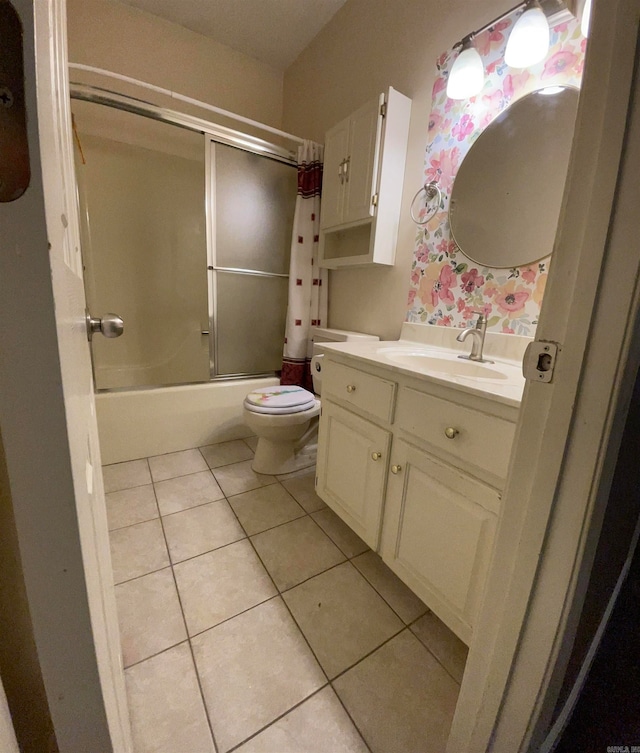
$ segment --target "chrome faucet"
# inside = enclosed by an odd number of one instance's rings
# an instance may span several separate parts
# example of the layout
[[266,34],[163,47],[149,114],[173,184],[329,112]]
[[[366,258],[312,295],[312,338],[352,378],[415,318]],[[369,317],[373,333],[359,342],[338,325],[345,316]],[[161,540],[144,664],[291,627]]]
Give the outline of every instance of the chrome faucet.
[[458,355],[459,358],[473,361],[481,363],[493,363],[493,361],[483,358],[483,351],[486,329],[487,320],[484,314],[480,312],[473,312],[479,316],[474,325],[473,324],[464,329],[455,339],[459,342],[464,342],[470,336],[472,336],[472,347],[470,355]]

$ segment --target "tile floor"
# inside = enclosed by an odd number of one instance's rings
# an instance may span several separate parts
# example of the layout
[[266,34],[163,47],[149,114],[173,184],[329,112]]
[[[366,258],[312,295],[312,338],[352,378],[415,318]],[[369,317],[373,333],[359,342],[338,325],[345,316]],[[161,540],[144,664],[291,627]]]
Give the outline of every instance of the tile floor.
[[104,474],[116,594],[127,688],[136,753],[442,753],[454,711],[466,657],[466,648],[382,562],[315,494],[313,470],[276,478],[252,472],[253,441],[238,440],[104,467]]

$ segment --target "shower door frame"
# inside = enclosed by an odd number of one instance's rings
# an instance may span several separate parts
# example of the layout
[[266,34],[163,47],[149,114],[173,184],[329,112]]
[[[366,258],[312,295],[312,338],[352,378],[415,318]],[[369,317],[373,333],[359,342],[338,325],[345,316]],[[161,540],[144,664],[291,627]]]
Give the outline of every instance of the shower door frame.
[[[209,315],[208,313],[209,330],[210,381],[247,378],[268,377],[275,375],[273,371],[224,374],[217,374],[218,336],[218,330],[216,318],[217,292],[217,273],[222,272],[270,278],[289,278],[289,273],[275,273],[247,268],[219,266],[217,262],[216,228],[215,211],[216,187],[216,172],[214,163],[215,147],[216,143],[222,143],[228,146],[234,146],[270,159],[284,163],[296,168],[297,160],[286,159],[278,156],[262,153],[233,144],[223,142],[205,133],[206,144],[205,149],[206,196],[207,266]],[[285,334],[283,329],[283,343]]]
[[[203,331],[203,336],[208,335],[209,343],[209,382],[256,378],[274,376],[274,371],[217,375],[217,324],[215,315],[217,296],[216,273],[218,271],[274,278],[288,278],[289,275],[242,268],[220,267],[216,265],[214,204],[215,196],[215,173],[212,157],[212,145],[218,143],[238,149],[297,168],[297,156],[293,150],[225,126],[94,85],[70,82],[70,98],[113,108],[203,134],[205,155],[205,208],[207,283],[208,295],[208,331]],[[96,391],[103,393],[207,383],[206,381],[171,384],[105,388]],[[92,369],[95,383],[95,368],[93,352],[91,349]]]

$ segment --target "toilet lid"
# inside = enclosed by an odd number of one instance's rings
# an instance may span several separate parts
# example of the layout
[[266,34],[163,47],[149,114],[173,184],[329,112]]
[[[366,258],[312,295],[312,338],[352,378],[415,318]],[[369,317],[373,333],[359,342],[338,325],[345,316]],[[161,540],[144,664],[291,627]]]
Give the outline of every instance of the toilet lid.
[[310,409],[316,404],[314,394],[296,385],[279,385],[281,386],[267,387],[249,393],[245,400],[245,406],[250,410],[263,413],[295,413]]

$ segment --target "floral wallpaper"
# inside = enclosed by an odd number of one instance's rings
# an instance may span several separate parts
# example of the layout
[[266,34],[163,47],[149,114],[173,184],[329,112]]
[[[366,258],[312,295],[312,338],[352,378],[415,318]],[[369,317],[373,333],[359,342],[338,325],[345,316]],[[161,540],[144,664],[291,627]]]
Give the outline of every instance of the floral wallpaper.
[[464,256],[451,235],[448,218],[449,201],[455,175],[467,152],[480,134],[510,103],[535,90],[550,85],[580,85],[586,44],[577,21],[563,23],[551,29],[551,46],[546,60],[528,69],[511,69],[504,63],[504,52],[509,32],[517,17],[514,12],[474,39],[484,63],[486,79],[482,93],[467,100],[452,100],[445,96],[448,72],[455,57],[453,50],[444,53],[437,61],[438,76],[434,86],[424,170],[425,182],[436,181],[442,191],[443,199],[439,211],[416,235],[406,320],[445,326],[466,326],[471,320],[473,311],[484,311],[488,320],[488,327],[495,331],[531,336],[535,333],[549,268],[549,257],[529,266],[510,269],[485,268]]

